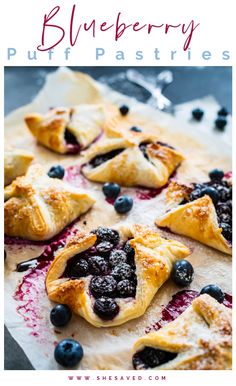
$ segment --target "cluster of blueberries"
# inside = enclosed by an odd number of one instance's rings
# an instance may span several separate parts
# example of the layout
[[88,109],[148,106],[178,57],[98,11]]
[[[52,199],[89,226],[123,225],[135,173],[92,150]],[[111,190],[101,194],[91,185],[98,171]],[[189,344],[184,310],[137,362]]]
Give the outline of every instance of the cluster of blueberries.
[[214,204],[217,215],[219,225],[222,229],[222,233],[228,242],[232,242],[232,186],[224,177],[224,172],[218,169],[214,169],[209,173],[210,181],[203,183],[195,183],[193,189],[188,198],[186,198],[181,204],[185,203],[189,201],[193,201],[197,199],[206,195],[210,196]]
[[[73,257],[68,262],[63,277],[68,277],[73,280],[91,275],[89,290],[94,299],[94,313],[104,320],[112,320],[119,312],[119,306],[114,298],[122,298],[135,297],[137,284],[136,269],[134,255],[134,250],[131,246],[129,240],[122,244],[118,232],[112,229],[101,227],[91,232],[96,233],[97,239],[96,244],[86,251]],[[79,342],[72,339],[64,339],[58,343],[55,349],[54,356],[57,362],[64,367],[73,367],[79,363],[83,356],[83,349]],[[146,347],[144,350],[134,356],[133,361],[134,368],[140,368],[141,364],[145,368],[153,367],[172,359],[173,354],[164,351]],[[194,274],[194,270],[190,262],[183,260],[179,260],[174,264],[171,276],[173,281],[180,286],[187,286],[191,284]],[[57,327],[62,327],[68,324],[72,316],[71,309],[67,306],[62,304],[58,304],[51,310],[50,317],[51,323]],[[224,295],[221,289],[215,285],[208,285],[201,290],[201,293],[207,293],[215,298],[221,303],[224,299]]]
[[[112,320],[119,312],[119,306],[115,298],[122,298],[135,297],[137,284],[136,269],[134,258],[134,251],[129,242],[122,243],[118,232],[112,229],[101,227],[91,232],[96,234],[97,238],[95,245],[86,251],[73,257],[68,262],[63,277],[68,277],[73,280],[88,276],[92,276],[89,286],[90,293],[95,300],[93,306],[94,313],[104,320]],[[56,347],[54,354],[56,361],[64,367],[73,367],[80,362],[83,356],[83,350],[80,344],[72,339],[63,339]],[[71,318],[71,311],[68,306],[62,304],[58,304],[51,310],[50,319],[53,325],[57,327],[62,327],[68,324]]]
[[[118,232],[109,228],[99,228],[93,231],[97,237],[96,245],[85,252],[73,257],[68,263],[63,276],[75,279],[91,275],[89,290],[94,299],[94,311],[102,320],[112,320],[119,312],[119,307],[115,298],[135,297],[137,282],[134,251],[129,242],[121,244]],[[210,196],[215,206],[218,219],[223,235],[228,241],[232,241],[232,186],[225,180],[223,171],[215,169],[209,173],[210,181],[202,184],[194,184],[190,196],[180,204],[195,200],[205,195]],[[83,349],[79,342],[72,339],[64,339],[57,344],[54,354],[55,360],[62,366],[71,368],[79,364],[83,356]],[[133,365],[135,369],[141,369],[152,368],[165,363],[175,358],[176,354],[146,346],[144,349],[133,356]],[[114,201],[114,207],[117,212],[122,214],[130,211],[133,205],[133,199],[128,196],[119,196],[121,190],[119,185],[115,183],[104,183],[103,192],[106,198]],[[173,266],[171,277],[175,284],[182,287],[189,286],[193,280],[194,272],[193,266],[186,260],[178,260]],[[51,310],[50,317],[51,323],[57,327],[62,327],[68,324],[72,316],[70,308],[62,304],[58,304]],[[201,289],[200,294],[207,293],[221,303],[224,301],[224,292],[216,285],[210,284]],[[215,122],[216,128],[223,131],[227,123],[226,117],[229,113],[223,107],[218,113],[218,117]],[[97,156],[91,162],[91,166],[95,167],[123,151],[123,149],[119,149],[102,156]],[[60,165],[51,167],[48,173],[49,177],[63,179],[65,172],[64,168]],[[194,119],[200,121],[204,114],[203,110],[196,109],[191,112]],[[128,114],[129,110],[128,106],[122,105],[119,112],[124,116]],[[146,155],[146,146],[142,144],[139,149]],[[137,132],[142,132],[139,128],[133,126],[130,130]]]
[[105,320],[111,320],[119,313],[119,307],[117,303],[114,299],[119,298],[135,297],[137,281],[135,270],[136,270],[134,258],[134,250],[131,246],[129,240],[125,244],[120,241],[119,233],[115,230],[108,228],[99,227],[99,228],[91,232],[96,234],[97,238],[95,245],[86,251],[75,256],[69,260],[63,276],[72,279],[76,279],[92,275],[89,287],[91,295],[96,299],[94,305],[94,312],[101,318]]
[[[220,131],[224,131],[225,128],[227,124],[227,120],[226,118],[228,114],[227,108],[223,107],[218,111],[217,116],[217,117],[214,123],[215,124],[215,128]],[[204,111],[202,109],[198,108],[197,108],[193,110],[192,111],[192,117],[197,121],[201,121],[204,115]]]
[[152,347],[147,346],[142,350],[133,355],[132,361],[134,369],[138,370],[142,370],[146,369],[153,368],[166,363],[174,359],[177,355],[176,353],[169,352],[164,350],[152,348]]
[[[159,366],[168,362],[174,359],[178,354],[164,350],[158,349],[152,347],[146,346],[144,349],[134,354],[132,360],[133,365],[134,369],[139,369],[137,370],[153,368]],[[213,297],[221,303],[224,301],[224,294],[218,286],[214,285],[206,285],[200,292],[200,294],[207,294]],[[172,276],[178,272],[178,264],[181,269],[178,275],[180,277],[182,276],[183,270],[182,272],[183,263],[177,262],[172,273]],[[186,278],[190,274],[191,275],[192,267],[189,262],[185,261],[186,273],[188,269],[190,271]]]

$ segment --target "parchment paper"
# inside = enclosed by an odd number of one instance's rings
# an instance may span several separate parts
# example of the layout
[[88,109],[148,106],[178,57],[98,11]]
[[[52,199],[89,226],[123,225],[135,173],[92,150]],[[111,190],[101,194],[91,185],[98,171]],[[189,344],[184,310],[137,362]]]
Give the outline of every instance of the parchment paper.
[[[207,181],[207,174],[213,167],[220,167],[226,171],[231,169],[231,124],[230,119],[225,133],[219,133],[213,130],[212,125],[219,107],[213,97],[209,96],[200,100],[196,100],[177,106],[175,116],[154,110],[148,106],[111,90],[107,86],[93,82],[86,76],[62,68],[47,77],[45,85],[32,103],[11,113],[5,120],[5,143],[33,151],[37,161],[44,165],[46,172],[52,164],[77,165],[82,162],[82,157],[58,155],[37,144],[25,126],[23,118],[27,112],[46,112],[50,106],[72,106],[82,102],[91,103],[103,100],[117,104],[127,103],[131,108],[133,125],[141,126],[145,129],[159,134],[160,139],[173,145],[184,153],[186,160],[177,171],[178,182]],[[17,296],[16,291],[26,272],[19,273],[15,271],[16,264],[39,255],[44,250],[44,246],[26,245],[6,245],[7,257],[5,264],[5,323],[12,335],[25,352],[35,369],[51,370],[59,368],[53,357],[55,344],[61,339],[72,337],[80,342],[85,350],[79,369],[132,369],[130,351],[135,340],[144,333],[145,329],[159,319],[161,310],[176,292],[181,289],[168,280],[158,292],[145,314],[141,317],[118,327],[101,329],[93,327],[81,318],[74,315],[68,326],[60,329],[52,327],[49,318],[50,311],[53,305],[47,298],[44,282],[46,271],[45,269],[30,277],[24,285],[24,297]],[[128,192],[134,196],[134,207],[127,216],[120,216],[114,211],[113,206],[106,202],[101,191],[101,185],[88,182],[78,178],[72,182],[94,191],[97,201],[93,209],[79,220],[76,226],[89,230],[99,226],[111,226],[120,222],[133,222],[147,224],[153,227],[155,218],[164,210],[163,205],[164,191],[152,200],[138,200],[135,194],[135,189],[122,189],[123,192]],[[189,258],[195,269],[195,276],[190,289],[199,290],[205,285],[213,283],[217,284],[226,292],[231,293],[231,257],[187,238],[159,231],[165,236],[181,241],[191,248],[192,253]],[[195,107],[202,107],[205,112],[205,118],[201,123],[191,122],[191,110]]]

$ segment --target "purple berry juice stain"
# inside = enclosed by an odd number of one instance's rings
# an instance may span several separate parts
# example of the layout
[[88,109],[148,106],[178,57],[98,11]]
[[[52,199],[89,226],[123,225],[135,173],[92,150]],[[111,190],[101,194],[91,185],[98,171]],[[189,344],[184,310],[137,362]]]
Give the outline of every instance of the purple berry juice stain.
[[[19,315],[23,318],[26,326],[31,330],[29,335],[39,338],[43,338],[43,332],[48,332],[47,324],[43,318],[44,311],[42,308],[41,299],[46,295],[45,284],[45,280],[47,272],[56,252],[66,244],[66,241],[69,236],[76,233],[76,230],[71,227],[67,227],[61,234],[48,241],[42,254],[35,258],[22,262],[17,265],[16,271],[21,272],[26,271],[13,296],[14,300],[18,303],[16,310]],[[24,245],[30,245],[29,241]]]
[[[145,329],[145,333],[154,332],[152,331],[157,331],[162,327],[167,324],[173,321],[183,313],[191,304],[193,300],[199,296],[199,294],[197,291],[189,290],[185,290],[178,292],[172,296],[172,298],[165,308],[162,310],[161,317],[157,322],[150,326]],[[223,303],[227,308],[232,308],[232,296],[226,293],[225,294],[225,298]]]

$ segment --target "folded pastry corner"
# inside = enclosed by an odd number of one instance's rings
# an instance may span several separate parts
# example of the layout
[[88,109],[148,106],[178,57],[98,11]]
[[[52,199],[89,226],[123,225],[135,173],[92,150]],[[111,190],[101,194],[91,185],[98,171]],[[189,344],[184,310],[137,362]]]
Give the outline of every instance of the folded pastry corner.
[[7,147],[4,152],[4,186],[8,185],[19,176],[21,176],[25,174],[26,173],[29,166],[33,160],[34,159],[34,155],[30,152],[29,152],[24,149],[22,149]]
[[[202,184],[198,184],[192,188],[173,182],[168,187],[166,195],[166,202],[170,209],[156,220],[157,227],[166,227],[175,233],[187,236],[209,246],[228,254],[232,254],[232,203],[230,199],[230,191],[231,187],[226,185],[226,181],[217,194],[216,188]],[[213,195],[216,190],[216,196]]]
[[[120,109],[115,105],[107,104],[105,110],[105,115],[106,119],[105,120],[104,131],[107,137],[114,138],[119,138],[124,137],[132,139],[138,138],[143,135],[143,130],[136,126],[137,117],[132,113],[128,112],[126,115],[121,114]],[[139,117],[138,122],[142,121],[141,117]]]
[[135,369],[172,370],[224,370],[231,369],[232,365],[232,313],[230,309],[219,303],[213,298],[207,294],[203,294],[196,298],[188,308],[176,319],[162,327],[158,331],[149,333],[137,340],[133,347],[133,365]]
[[161,238],[158,233],[142,225],[119,226],[115,229],[100,227],[88,234],[79,233],[71,238],[66,245],[58,254],[50,266],[46,279],[47,294],[50,300],[68,305],[74,313],[81,316],[94,326],[99,327],[116,326],[143,315],[158,290],[169,277],[175,260],[184,258],[190,254],[189,249],[179,242]]
[[65,154],[76,154],[86,148],[98,138],[102,132],[104,121],[104,108],[102,104],[82,104],[71,108],[65,107],[59,107],[50,109],[47,114],[43,115],[35,113],[29,114],[25,116],[25,121],[27,126],[38,142],[50,149],[58,153]]
[[184,159],[183,155],[168,145],[160,142],[155,141],[153,137],[149,135],[142,135],[135,139],[128,138],[124,136],[119,138],[106,138],[91,146],[86,155],[87,161],[83,168],[84,175],[90,180],[97,182],[115,182],[124,186],[140,186],[154,188],[158,188],[163,186],[167,183],[169,178]]
[[47,240],[53,237],[82,214],[88,211],[94,203],[94,199],[83,190],[75,188],[61,180],[49,177],[40,165],[35,164],[29,167],[28,171],[25,176],[19,177],[10,185],[6,187],[4,192],[6,201],[4,205],[5,234],[32,240]]
[[115,138],[123,137],[134,140],[142,137],[145,133],[158,140],[159,136],[159,133],[164,132],[155,122],[151,121],[149,122],[146,117],[144,117],[131,109],[131,112],[128,106],[124,105],[119,107],[115,105],[110,104],[106,104],[105,113],[105,120],[104,131],[107,137]]

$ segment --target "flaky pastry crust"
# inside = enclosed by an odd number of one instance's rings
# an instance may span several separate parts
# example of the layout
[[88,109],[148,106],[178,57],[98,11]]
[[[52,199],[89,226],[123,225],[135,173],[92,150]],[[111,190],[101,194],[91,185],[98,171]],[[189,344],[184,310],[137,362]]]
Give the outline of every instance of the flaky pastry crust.
[[81,189],[75,188],[61,180],[49,177],[40,165],[32,165],[25,176],[19,177],[10,185],[5,188],[5,202],[4,206],[5,222],[5,233],[9,236],[16,236],[31,240],[47,240],[59,233],[62,229],[88,210],[93,205],[94,200],[91,196]]
[[70,152],[68,145],[65,138],[65,133],[66,129],[75,137],[81,149],[81,150],[87,148],[101,133],[104,122],[103,105],[99,104],[82,104],[72,108],[60,107],[51,109],[47,114],[43,115],[35,113],[26,115],[25,120],[27,126],[38,142],[50,149],[58,153],[65,154]]
[[[84,166],[83,171],[84,175],[90,180],[97,182],[115,182],[123,186],[141,186],[153,188],[163,187],[167,182],[170,176],[184,159],[183,155],[177,151],[171,148],[155,142],[153,136],[146,135],[142,135],[133,139],[121,138],[105,138],[92,146],[85,154],[88,163]],[[98,166],[92,167],[89,162],[99,155],[102,155],[117,149],[123,150],[117,155]],[[139,147],[140,144],[148,142],[146,150],[148,159],[145,157]]]
[[120,325],[145,313],[155,294],[165,281],[169,278],[173,263],[178,259],[182,259],[190,254],[189,249],[181,243],[174,240],[168,240],[161,238],[158,233],[142,225],[128,225],[117,228],[123,240],[132,239],[130,242],[135,251],[135,258],[137,281],[136,294],[135,298],[116,298],[116,301],[119,306],[120,310],[117,316],[113,319],[108,321],[100,319],[93,311],[93,305],[95,300],[90,293],[89,286],[92,275],[78,279],[73,279],[62,277],[69,259],[93,246],[96,241],[96,235],[92,233],[88,234],[80,233],[72,237],[65,247],[61,250],[52,263],[47,274],[46,281],[46,286],[49,299],[59,303],[66,304],[77,314],[81,316],[91,324],[97,327],[104,327]]
[[188,192],[188,188],[175,182],[174,182],[169,185],[166,195],[167,204],[174,205],[174,207],[156,220],[156,225],[159,227],[168,227],[172,232],[186,236],[187,236],[209,246],[228,254],[232,254],[232,249],[230,243],[226,240],[222,234],[222,228],[219,227],[215,208],[211,198],[207,195],[195,200],[182,205],[178,205],[186,195]]
[[6,148],[4,152],[4,186],[8,185],[19,176],[21,176],[25,174],[26,173],[29,166],[33,160],[35,156],[31,153],[23,149],[13,148]]
[[154,368],[151,370],[224,370],[231,369],[232,365],[232,313],[230,309],[219,303],[213,298],[204,293],[194,300],[189,308],[175,320],[169,323],[156,332],[150,333],[138,339],[134,345],[133,349],[133,353],[137,353],[146,347],[150,347],[178,354],[175,358],[164,364]]

